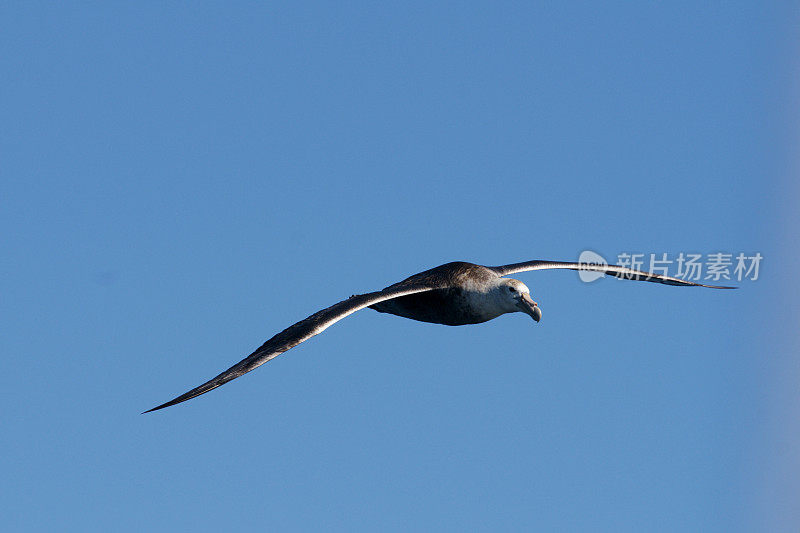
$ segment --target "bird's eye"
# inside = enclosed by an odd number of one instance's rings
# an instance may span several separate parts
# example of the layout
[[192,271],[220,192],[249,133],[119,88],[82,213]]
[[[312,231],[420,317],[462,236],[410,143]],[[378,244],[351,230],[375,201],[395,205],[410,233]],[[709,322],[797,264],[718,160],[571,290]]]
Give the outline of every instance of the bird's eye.
[[515,288],[513,287],[509,287],[509,291],[513,293],[516,292],[517,292]]

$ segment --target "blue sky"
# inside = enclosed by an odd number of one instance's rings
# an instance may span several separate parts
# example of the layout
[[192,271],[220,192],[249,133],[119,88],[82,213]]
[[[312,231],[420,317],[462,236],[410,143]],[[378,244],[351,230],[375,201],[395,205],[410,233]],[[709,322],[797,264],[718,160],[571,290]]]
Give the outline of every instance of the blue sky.
[[[401,3],[234,3],[53,4],[29,2],[0,7],[0,122],[0,260],[3,426],[0,448],[4,523],[16,531],[337,530],[796,531],[800,524],[800,425],[797,280],[792,273],[798,242],[797,9],[788,3],[739,2],[701,6],[694,3]],[[437,327],[363,310],[242,379],[187,403],[148,415],[138,414],[195,386],[236,362],[282,328],[353,293],[375,290],[424,269],[456,259],[496,265],[536,258],[574,261],[587,248],[614,259],[618,253],[759,252],[764,256],[759,281],[743,281],[738,292],[686,289],[605,279],[586,285],[573,272],[520,273],[544,311],[539,325],[520,313],[471,327]]]

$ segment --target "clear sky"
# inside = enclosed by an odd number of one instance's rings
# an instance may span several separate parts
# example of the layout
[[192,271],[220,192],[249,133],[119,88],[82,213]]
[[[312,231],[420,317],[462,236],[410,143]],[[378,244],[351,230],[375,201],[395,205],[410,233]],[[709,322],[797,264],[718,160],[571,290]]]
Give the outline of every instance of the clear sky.
[[[0,326],[2,407],[0,508],[7,531],[468,531],[800,531],[800,380],[796,262],[799,235],[797,5],[754,2],[532,3],[205,3],[5,3],[0,10]],[[285,326],[353,294],[378,289],[421,270],[456,259],[496,265],[530,259],[575,260],[588,248],[613,261],[619,253],[762,253],[760,276],[726,292],[604,279],[583,284],[573,272],[520,273],[544,311],[540,324],[519,313],[477,326],[445,327],[362,311],[245,377],[188,403],[147,415],[139,414],[217,375]]]

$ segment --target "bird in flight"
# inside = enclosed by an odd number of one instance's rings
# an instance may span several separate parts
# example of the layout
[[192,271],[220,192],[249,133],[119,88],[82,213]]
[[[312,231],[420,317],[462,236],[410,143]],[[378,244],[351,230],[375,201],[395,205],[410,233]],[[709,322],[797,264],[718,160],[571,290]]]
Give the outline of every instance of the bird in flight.
[[247,373],[323,331],[333,324],[361,309],[368,307],[377,311],[420,321],[454,326],[486,322],[506,313],[521,312],[528,314],[538,323],[543,313],[531,296],[528,287],[520,281],[505,276],[520,272],[551,269],[563,269],[599,272],[620,278],[679,286],[695,286],[722,289],[735,288],[701,284],[663,275],[636,270],[616,265],[534,260],[509,265],[489,267],[465,262],[451,262],[419,273],[379,291],[353,296],[315,313],[281,331],[244,359],[205,383],[167,402],[144,412],[151,412],[183,402],[203,394]]

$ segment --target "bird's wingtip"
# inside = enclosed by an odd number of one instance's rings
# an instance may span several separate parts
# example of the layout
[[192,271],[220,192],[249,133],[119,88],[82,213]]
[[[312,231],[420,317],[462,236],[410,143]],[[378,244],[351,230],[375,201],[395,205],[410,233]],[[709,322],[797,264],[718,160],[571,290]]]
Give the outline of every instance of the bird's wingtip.
[[174,400],[167,402],[145,411],[140,414],[145,414],[153,412],[170,406],[181,402],[178,402]]

